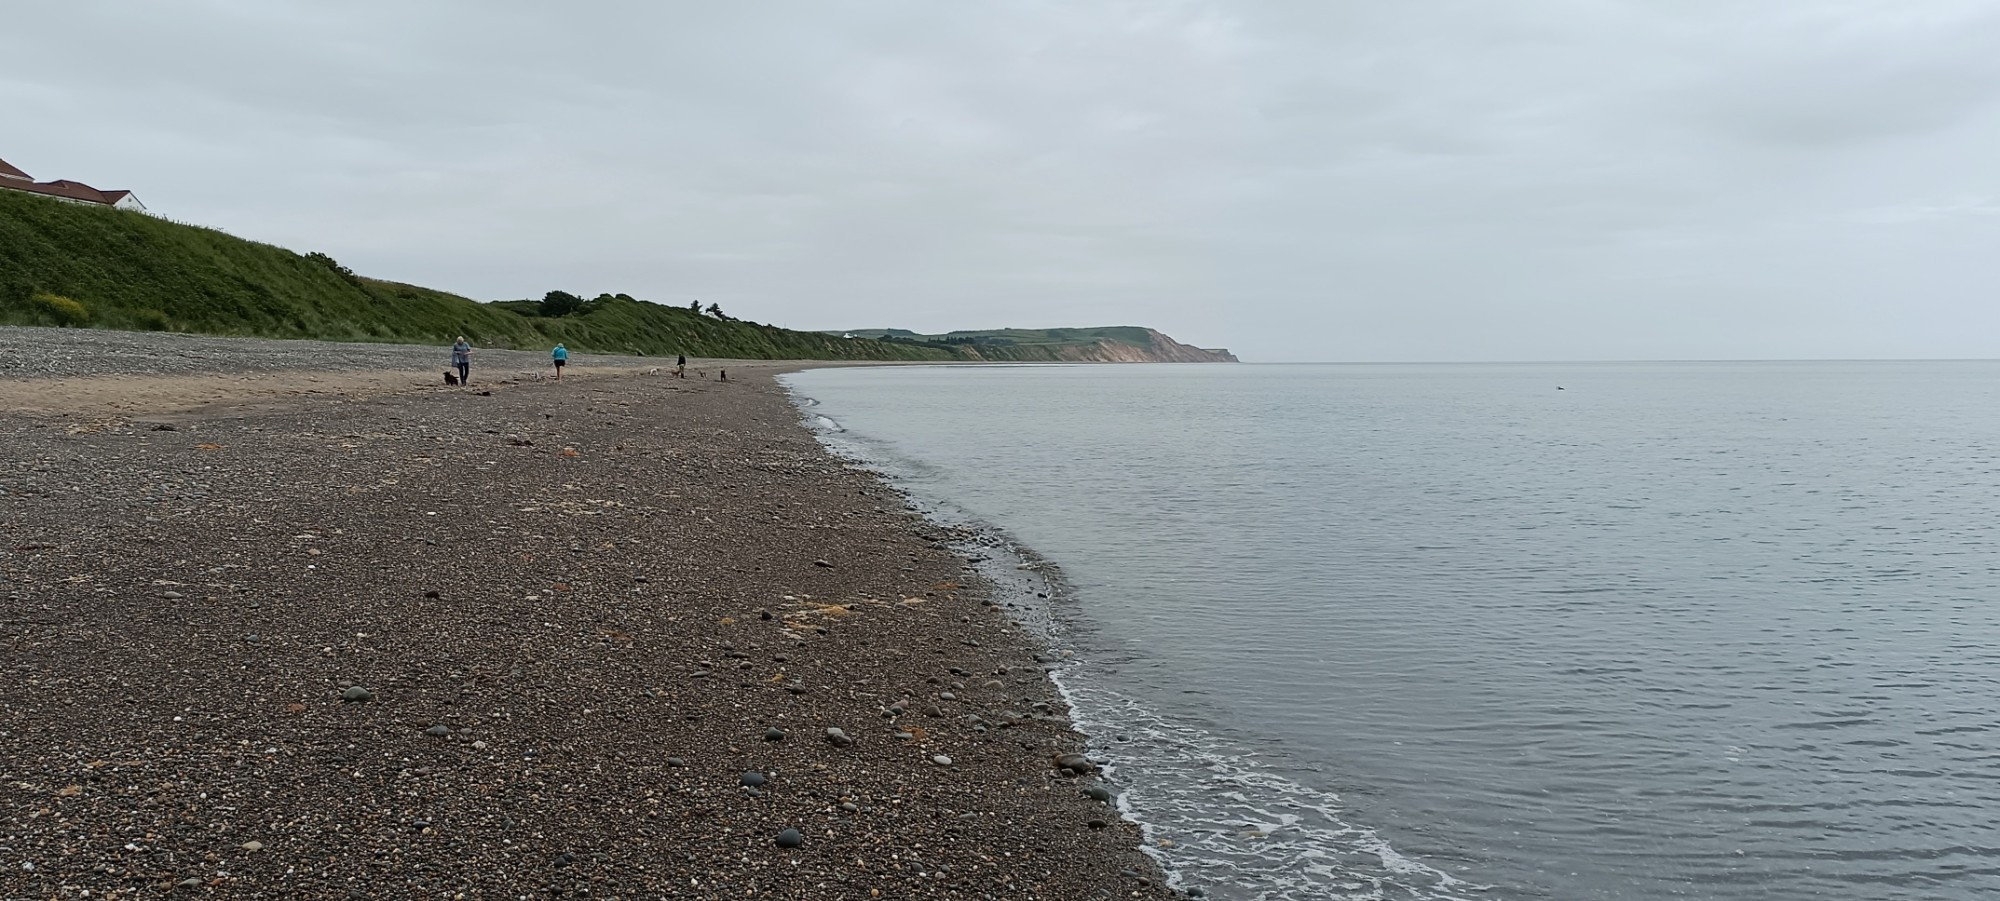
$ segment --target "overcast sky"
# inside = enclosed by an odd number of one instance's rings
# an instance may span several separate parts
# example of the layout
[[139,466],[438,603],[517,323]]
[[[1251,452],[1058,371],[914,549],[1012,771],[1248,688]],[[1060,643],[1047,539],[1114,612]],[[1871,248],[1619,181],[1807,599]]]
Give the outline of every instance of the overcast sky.
[[492,299],[618,291],[661,302],[716,301],[734,315],[798,328],[1152,325],[1193,344],[1229,346],[1252,360],[1446,360],[2000,356],[2000,2],[1992,0],[925,0],[742,2],[475,0],[52,0],[7,4],[0,59],[0,156],[38,176],[134,190],[155,212],[337,259],[360,272]]

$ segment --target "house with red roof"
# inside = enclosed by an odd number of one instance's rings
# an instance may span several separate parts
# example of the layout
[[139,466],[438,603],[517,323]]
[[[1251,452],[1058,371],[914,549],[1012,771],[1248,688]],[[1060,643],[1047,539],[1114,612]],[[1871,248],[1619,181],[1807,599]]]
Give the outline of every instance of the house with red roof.
[[0,189],[13,190],[42,195],[67,202],[108,206],[113,208],[145,212],[146,208],[131,191],[124,190],[102,191],[80,182],[65,180],[38,183],[24,171],[0,159]]

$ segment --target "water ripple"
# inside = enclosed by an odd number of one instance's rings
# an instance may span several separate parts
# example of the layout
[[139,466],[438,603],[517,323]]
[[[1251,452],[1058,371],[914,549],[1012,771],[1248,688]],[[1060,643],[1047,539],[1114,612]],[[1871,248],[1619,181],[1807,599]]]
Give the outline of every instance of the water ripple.
[[1626,364],[1622,365],[823,370],[798,376],[853,441],[915,493],[948,501],[1056,557],[1074,588],[1055,614],[1080,663],[1064,680],[1127,790],[1124,801],[1172,868],[1224,898],[1505,898],[1925,901],[2000,897],[2000,745],[2000,519],[1989,510],[2000,481],[2000,364]]

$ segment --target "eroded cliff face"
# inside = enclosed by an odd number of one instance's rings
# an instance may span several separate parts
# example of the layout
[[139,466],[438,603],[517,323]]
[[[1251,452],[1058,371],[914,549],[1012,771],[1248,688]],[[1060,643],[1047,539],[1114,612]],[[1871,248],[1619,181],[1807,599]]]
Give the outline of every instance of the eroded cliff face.
[[1144,361],[1155,362],[1239,362],[1235,356],[1225,349],[1205,349],[1183,344],[1156,330],[1148,329],[1147,333],[1153,344],[1152,350]]
[[1029,345],[995,348],[963,347],[960,352],[971,358],[993,361],[1031,361],[1117,363],[1168,362],[1184,363],[1240,362],[1235,356],[1225,349],[1203,349],[1183,344],[1156,330],[1146,329],[1149,346],[1141,346],[1123,341],[1105,338],[1086,344],[1052,346],[1048,345]]

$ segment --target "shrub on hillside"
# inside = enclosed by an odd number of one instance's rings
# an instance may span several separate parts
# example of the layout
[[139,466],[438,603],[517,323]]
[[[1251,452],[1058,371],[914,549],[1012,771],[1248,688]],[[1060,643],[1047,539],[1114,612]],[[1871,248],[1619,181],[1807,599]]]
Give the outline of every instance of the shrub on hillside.
[[138,309],[130,313],[133,322],[139,329],[149,331],[167,331],[170,327],[170,322],[165,312],[155,309]]
[[583,308],[585,302],[581,297],[562,291],[550,291],[541,299],[539,312],[546,317],[561,317],[577,312]]
[[47,293],[38,293],[31,296],[30,301],[31,306],[44,315],[54,320],[58,325],[76,327],[87,325],[91,319],[91,313],[83,303],[68,297]]
[[312,252],[305,255],[306,259],[329,269],[343,278],[351,282],[359,282],[356,274],[346,267],[340,264],[333,258],[326,254],[319,252]]

